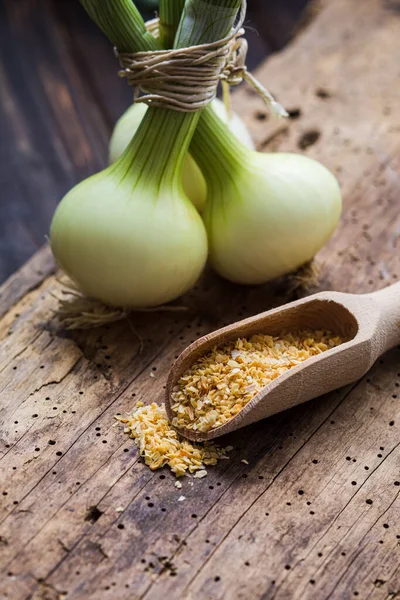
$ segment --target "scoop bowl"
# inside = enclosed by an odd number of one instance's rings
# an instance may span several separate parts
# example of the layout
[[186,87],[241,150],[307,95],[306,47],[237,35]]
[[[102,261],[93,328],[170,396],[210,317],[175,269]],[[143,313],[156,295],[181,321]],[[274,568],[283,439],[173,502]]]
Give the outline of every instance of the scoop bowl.
[[174,414],[171,407],[171,394],[179,379],[200,357],[214,347],[239,338],[261,333],[276,336],[287,330],[309,329],[314,330],[325,329],[345,339],[342,344],[307,360],[292,368],[265,387],[234,417],[222,425],[205,432],[188,429],[178,429],[181,435],[195,442],[207,441],[223,435],[356,381],[365,375],[380,355],[400,343],[400,282],[372,294],[358,295],[335,292],[322,292],[237,322],[199,338],[183,351],[173,365],[167,381],[165,403],[168,419],[172,421]]

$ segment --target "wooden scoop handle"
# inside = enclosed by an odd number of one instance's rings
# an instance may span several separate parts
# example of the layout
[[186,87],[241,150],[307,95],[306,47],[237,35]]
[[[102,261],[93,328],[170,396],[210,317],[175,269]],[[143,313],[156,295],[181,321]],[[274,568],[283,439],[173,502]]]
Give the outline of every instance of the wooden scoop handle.
[[400,344],[400,282],[397,283],[374,293],[368,294],[368,297],[372,299],[380,312],[379,323],[377,332],[380,345],[380,355]]

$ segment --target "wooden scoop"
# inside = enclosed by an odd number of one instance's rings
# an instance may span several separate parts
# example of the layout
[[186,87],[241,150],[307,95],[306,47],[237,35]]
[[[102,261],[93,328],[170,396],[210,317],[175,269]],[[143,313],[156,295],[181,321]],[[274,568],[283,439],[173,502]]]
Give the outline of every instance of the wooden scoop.
[[249,337],[254,334],[262,333],[276,336],[287,330],[309,329],[314,330],[325,329],[345,339],[344,343],[317,356],[312,357],[291,369],[262,389],[237,415],[223,425],[203,433],[187,429],[178,430],[185,437],[194,441],[203,441],[212,439],[255,422],[358,380],[367,372],[379,356],[400,343],[400,282],[380,291],[364,295],[356,295],[337,292],[323,292],[237,322],[205,336],[192,343],[178,358],[171,369],[166,386],[166,410],[170,421],[174,416],[171,407],[171,394],[180,377],[198,358],[216,346],[241,337]]

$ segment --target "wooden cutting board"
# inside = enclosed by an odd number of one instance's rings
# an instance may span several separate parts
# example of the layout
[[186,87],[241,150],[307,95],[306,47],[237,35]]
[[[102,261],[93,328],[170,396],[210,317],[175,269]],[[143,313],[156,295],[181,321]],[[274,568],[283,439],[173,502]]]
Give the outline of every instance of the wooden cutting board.
[[[400,598],[400,348],[386,354],[361,382],[225,437],[222,444],[234,447],[229,461],[223,461],[202,480],[184,479],[180,490],[168,470],[153,472],[143,465],[132,442],[114,423],[113,415],[130,411],[137,400],[161,402],[167,373],[176,355],[193,339],[224,324],[293,299],[292,279],[256,288],[236,287],[210,274],[181,302],[190,308],[186,313],[137,313],[128,321],[87,332],[64,332],[55,317],[59,288],[49,250],[44,248],[0,289],[1,502],[0,557],[3,573],[0,579],[0,598],[16,599],[181,599],[298,599]],[[319,288],[361,293],[387,286],[400,276],[400,133],[399,104],[400,9],[397,0],[327,0],[317,3],[292,44],[260,68],[258,76],[291,112],[290,122],[270,122],[261,101],[246,87],[236,93],[234,102],[251,129],[260,150],[300,150],[321,160],[339,176],[346,206],[340,228],[317,260],[323,265]]]

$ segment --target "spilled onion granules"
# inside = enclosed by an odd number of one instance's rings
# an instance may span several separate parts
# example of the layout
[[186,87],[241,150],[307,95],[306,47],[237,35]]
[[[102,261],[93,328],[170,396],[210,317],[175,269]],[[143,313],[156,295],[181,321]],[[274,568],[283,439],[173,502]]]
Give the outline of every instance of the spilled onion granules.
[[[241,338],[218,347],[201,357],[196,362],[180,379],[172,394],[172,408],[175,414],[172,425],[178,428],[187,428],[204,432],[221,425],[233,417],[265,386],[296,365],[341,344],[343,340],[327,331],[302,330],[283,334],[277,337],[262,334],[254,335],[249,339]],[[194,473],[194,477],[201,478],[207,475],[206,466],[215,465],[219,459],[228,459],[226,453],[233,447],[221,448],[211,442],[206,445],[193,443],[181,437],[169,422],[164,405],[151,404],[145,407],[142,402],[136,402],[136,409],[130,417],[115,416],[125,426],[124,431],[134,439],[145,462],[153,471],[167,465],[178,478],[187,473]]]
[[341,344],[343,340],[327,331],[302,330],[283,334],[277,337],[262,334],[254,335],[249,339],[241,338],[218,347],[201,357],[196,362],[179,380],[172,394],[172,409],[175,414],[172,424],[178,428],[185,428],[205,432],[224,424],[241,411],[252,398],[264,387],[291,368],[308,359]]
[[125,425],[124,432],[129,434],[134,439],[147,466],[154,470],[161,468],[165,465],[169,466],[172,472],[178,477],[183,476],[186,472],[194,473],[194,477],[199,478],[206,476],[205,466],[217,464],[218,459],[227,459],[226,453],[227,449],[223,449],[212,443],[205,445],[196,445],[181,437],[169,424],[164,404],[160,405],[154,404],[143,406],[143,402],[138,402],[136,411],[129,417],[114,417]]

